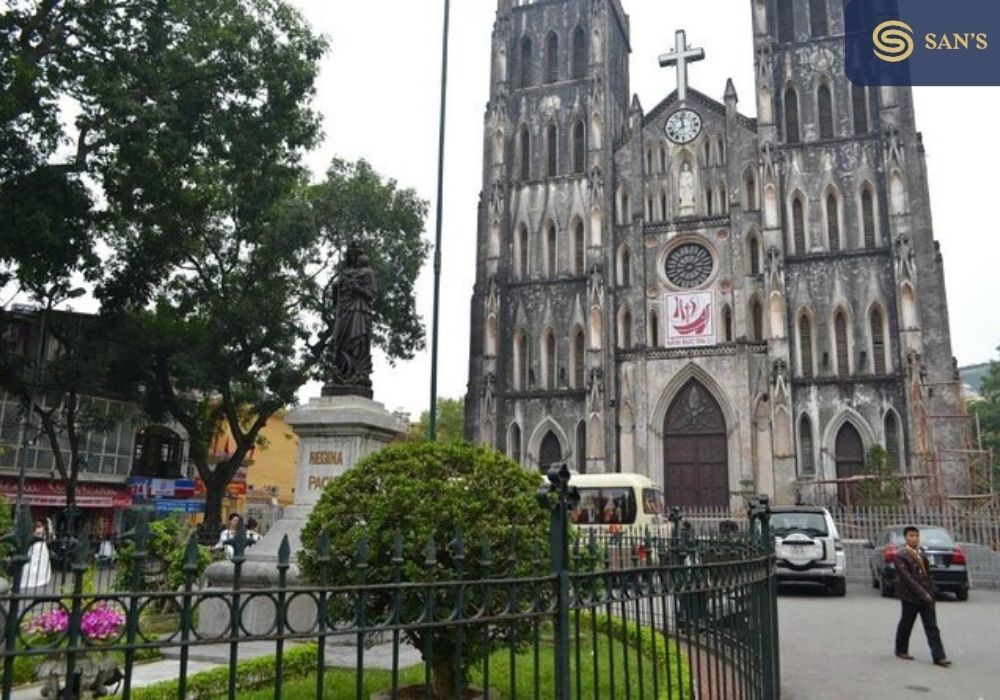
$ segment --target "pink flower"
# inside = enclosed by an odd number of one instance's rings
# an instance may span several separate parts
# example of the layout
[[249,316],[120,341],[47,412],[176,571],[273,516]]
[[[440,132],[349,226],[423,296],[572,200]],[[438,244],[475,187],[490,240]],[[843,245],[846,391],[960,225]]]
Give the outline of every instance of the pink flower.
[[[82,614],[81,625],[81,631],[84,636],[92,640],[107,640],[117,635],[126,621],[124,614],[102,603],[91,608]],[[65,609],[60,607],[33,617],[23,623],[23,632],[29,635],[46,636],[58,634],[63,634],[69,629],[69,614]]]

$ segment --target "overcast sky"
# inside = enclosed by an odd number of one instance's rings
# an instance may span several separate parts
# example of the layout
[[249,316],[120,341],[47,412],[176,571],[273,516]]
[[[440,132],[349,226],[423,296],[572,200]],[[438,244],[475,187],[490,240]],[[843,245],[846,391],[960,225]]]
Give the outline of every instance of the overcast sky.
[[[368,159],[381,173],[417,190],[431,205],[426,237],[433,239],[436,184],[438,107],[443,0],[291,0],[332,44],[322,68],[316,106],[325,119],[325,145],[308,159],[318,176],[333,156]],[[946,267],[953,347],[961,365],[993,359],[1000,337],[1000,271],[1000,235],[992,207],[1000,153],[1000,142],[994,130],[1000,107],[1000,87],[976,88],[916,88],[917,125],[923,133],[927,155],[936,238],[940,241]],[[469,305],[474,279],[477,200],[480,192],[484,109],[488,97],[491,37],[496,0],[454,0],[452,4],[446,174],[444,200],[442,303],[440,323],[439,396],[458,397],[466,393],[469,340]],[[692,87],[721,100],[727,78],[732,77],[741,99],[740,112],[755,117],[750,0],[702,0],[685,3],[662,0],[622,0],[632,25],[631,87],[648,111],[675,87],[675,72],[658,68],[657,56],[672,47],[675,29],[686,29],[689,43],[706,49],[706,60],[691,66],[690,80]],[[417,417],[429,404],[429,351],[393,368],[379,361],[374,378],[375,398],[391,410],[404,409]],[[418,305],[429,331],[432,301],[432,273],[429,263],[418,284]],[[317,392],[312,386],[301,398]]]

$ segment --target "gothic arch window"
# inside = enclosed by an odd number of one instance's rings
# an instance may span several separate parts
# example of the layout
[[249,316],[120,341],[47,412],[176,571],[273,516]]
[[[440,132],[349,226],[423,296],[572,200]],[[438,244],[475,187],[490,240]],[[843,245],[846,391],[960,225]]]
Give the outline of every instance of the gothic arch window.
[[586,458],[587,438],[586,431],[586,422],[580,421],[577,426],[575,440],[575,448],[574,452],[575,456],[576,471],[580,474],[586,474]]
[[796,254],[801,255],[808,252],[806,233],[806,218],[804,198],[800,193],[794,193],[792,200],[792,222],[793,248]]
[[901,450],[900,423],[896,414],[891,408],[886,414],[884,418],[885,447],[887,455],[887,465],[894,471],[900,471],[903,463]]
[[878,238],[874,195],[874,191],[870,184],[866,183],[862,188],[861,199],[862,228],[865,248],[875,248],[878,244]]
[[655,308],[649,311],[649,316],[648,335],[649,333],[648,343],[649,347],[656,348],[660,347],[660,332],[659,313]]
[[664,223],[668,217],[668,197],[666,189],[661,189],[659,197],[661,219],[659,220]]
[[811,316],[804,310],[800,313],[798,327],[799,366],[801,376],[808,379],[814,377],[815,368],[814,363],[814,351],[813,347],[814,339],[813,326]]
[[764,339],[764,321],[763,306],[759,298],[755,297],[751,300],[750,309],[750,320],[751,342],[762,342]]
[[508,445],[507,452],[509,457],[515,462],[520,463],[522,458],[522,436],[520,427],[516,422],[511,425],[508,435]]
[[764,220],[766,228],[775,228],[778,224],[778,199],[776,187],[772,184],[766,184],[764,191]]
[[900,215],[905,214],[907,208],[906,199],[906,190],[904,181],[902,175],[899,170],[894,169],[891,174],[889,179],[890,201],[890,213],[893,215]]
[[854,131],[856,135],[867,135],[869,132],[869,111],[867,90],[865,86],[857,85],[852,85],[851,91],[852,97]]
[[630,304],[626,302],[621,309],[618,320],[618,326],[619,347],[623,349],[629,349],[633,347],[633,337],[632,328],[633,318]]
[[706,135],[703,146],[704,163],[706,167],[712,166],[711,149],[711,138]]
[[518,391],[526,391],[529,387],[529,368],[530,364],[529,351],[529,340],[526,332],[522,329],[518,329],[514,334],[513,343],[513,349],[514,361],[513,365],[514,375],[514,388]]
[[602,243],[603,218],[601,208],[595,205],[591,210],[591,245],[596,247],[601,245]]
[[520,71],[519,82],[521,88],[529,87],[534,84],[533,65],[533,48],[531,39],[523,36],[520,47],[520,62],[519,67]]
[[820,84],[817,93],[817,100],[819,131],[821,139],[830,139],[834,138],[834,122],[832,96],[829,86],[825,82]]
[[718,138],[717,144],[719,161],[719,165],[725,165],[727,157],[726,148],[726,144],[724,138],[720,135]]
[[734,339],[733,328],[733,323],[732,310],[728,304],[723,306],[722,312],[723,328],[723,341],[727,343],[732,343]]
[[910,284],[904,283],[901,287],[901,294],[900,292],[902,314],[903,326],[903,330],[914,330],[919,328],[917,309],[914,290]]
[[749,274],[753,275],[757,275],[761,274],[762,266],[762,250],[759,235],[754,231],[749,238],[749,249],[748,253],[749,261]]
[[773,291],[769,298],[770,317],[769,320],[770,329],[772,338],[781,338],[785,337],[786,330],[785,315],[785,304],[781,294],[777,291]]
[[655,210],[654,199],[652,195],[647,197],[645,205],[645,213],[647,222],[652,222],[653,220]]
[[603,321],[601,309],[595,306],[591,308],[590,315],[590,348],[593,350],[600,350],[603,346]]
[[586,151],[585,138],[585,127],[582,119],[575,122],[572,129],[573,151],[573,173],[582,175],[585,171],[585,166],[586,160],[585,155]]
[[667,148],[665,145],[661,145],[659,153],[659,173],[667,173]]
[[493,220],[490,227],[490,232],[488,248],[488,258],[497,258],[500,256],[501,240],[501,226],[499,220]]
[[619,286],[631,286],[631,253],[628,245],[623,245],[619,248],[618,263],[618,282]]
[[778,0],[777,7],[778,41],[782,43],[793,42],[796,38],[794,10],[794,0]]
[[628,189],[622,184],[617,191],[616,204],[616,218],[619,225],[623,226],[630,223],[631,213],[631,206]]
[[526,126],[522,126],[519,132],[518,138],[519,146],[519,166],[520,178],[523,182],[529,180],[531,171],[530,167],[531,163],[531,138],[529,130]]
[[599,114],[595,112],[591,118],[591,133],[592,145],[595,150],[598,150],[602,148],[603,140],[603,120]]
[[587,38],[585,30],[578,25],[573,32],[573,64],[572,73],[574,79],[580,79],[586,77],[588,68],[588,55]]
[[785,92],[784,97],[785,132],[786,143],[799,143],[801,139],[800,132],[799,107],[798,97],[796,92],[793,87],[788,87]]
[[826,197],[826,212],[827,234],[829,249],[832,252],[838,252],[842,249],[840,203],[840,198],[832,187]]
[[557,267],[557,233],[555,225],[551,220],[546,224],[545,237],[545,276],[550,279],[556,277]]
[[706,206],[706,213],[710,216],[714,214],[713,198],[713,194],[711,188],[706,186],[705,194]]
[[744,187],[742,204],[747,211],[757,211],[759,207],[757,180],[756,171],[753,166],[748,166],[744,173],[743,184]]
[[573,246],[573,272],[574,276],[581,277],[585,275],[585,263],[586,251],[584,225],[582,220],[576,218],[572,224]]
[[815,458],[813,434],[812,422],[807,415],[803,415],[800,420],[798,433],[799,439],[799,472],[800,476],[815,476]]
[[486,340],[485,355],[488,357],[496,357],[498,346],[498,321],[495,314],[490,314],[487,319],[486,328]]
[[885,322],[886,317],[881,307],[876,303],[872,308],[869,315],[869,323],[871,339],[872,366],[873,372],[877,375],[886,375],[888,367]]
[[546,62],[545,83],[551,83],[557,82],[559,78],[559,39],[557,34],[553,31],[548,34],[546,41]]
[[548,390],[553,390],[557,388],[557,357],[555,337],[551,329],[546,329],[543,333],[541,346],[542,366],[541,370],[544,383],[544,388]]
[[648,147],[645,152],[646,175],[653,174],[654,170],[654,153],[652,147]]
[[809,6],[810,14],[811,37],[816,38],[825,36],[829,33],[826,0],[810,0]]
[[543,438],[540,444],[538,460],[539,467],[543,472],[547,471],[549,467],[560,464],[563,460],[563,452],[561,444],[558,438],[553,431],[549,430]]
[[555,177],[558,173],[558,134],[555,125],[551,124],[547,126],[545,133],[546,168],[545,177]]
[[585,388],[585,347],[584,334],[583,330],[580,326],[576,326],[572,332],[571,343],[571,365],[570,372],[574,389],[581,389]]
[[494,132],[493,147],[493,155],[494,163],[498,164],[502,164],[504,160],[504,133],[502,129],[498,129]]
[[837,376],[844,377],[850,376],[851,372],[850,344],[848,333],[849,328],[846,314],[842,310],[838,310],[835,315],[834,320],[834,333]]
[[530,242],[528,230],[526,225],[522,223],[518,228],[518,234],[516,238],[515,249],[515,259],[516,263],[515,268],[516,277],[521,280],[526,280],[529,276],[529,250]]
[[728,194],[726,186],[724,183],[720,183],[719,188],[718,200],[719,214],[723,215],[723,216],[727,214]]

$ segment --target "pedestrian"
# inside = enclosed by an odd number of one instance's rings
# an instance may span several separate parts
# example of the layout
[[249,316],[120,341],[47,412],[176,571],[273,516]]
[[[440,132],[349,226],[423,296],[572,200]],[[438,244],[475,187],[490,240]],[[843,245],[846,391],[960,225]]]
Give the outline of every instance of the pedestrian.
[[254,517],[250,517],[247,519],[246,530],[247,545],[252,546],[261,540],[262,536],[258,529],[258,522]]
[[220,536],[218,542],[213,546],[213,550],[219,551],[220,550],[224,552],[227,559],[232,559],[235,553],[233,546],[229,542],[235,539],[243,521],[242,516],[237,513],[232,513],[229,518],[227,527],[220,532]]
[[935,592],[929,571],[929,562],[919,549],[920,537],[919,528],[912,526],[904,528],[905,545],[897,554],[895,560],[896,580],[896,590],[901,602],[901,616],[897,627],[895,643],[895,653],[898,658],[911,661],[913,657],[908,653],[909,641],[916,616],[920,616],[935,665],[949,667],[951,663],[946,656],[936,619]]
[[20,591],[47,586],[51,578],[51,565],[48,544],[49,539],[45,521],[37,518],[34,522],[34,533],[35,540],[30,547],[28,555],[29,559],[22,569],[20,579]]

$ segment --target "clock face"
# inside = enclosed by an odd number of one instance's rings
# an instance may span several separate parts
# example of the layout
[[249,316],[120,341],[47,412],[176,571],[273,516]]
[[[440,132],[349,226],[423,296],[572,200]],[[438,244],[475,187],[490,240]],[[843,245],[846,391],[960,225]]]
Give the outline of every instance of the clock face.
[[665,129],[667,137],[672,141],[679,144],[685,144],[690,142],[698,136],[702,127],[702,122],[700,116],[692,110],[688,109],[683,109],[676,112],[669,117],[666,123]]

